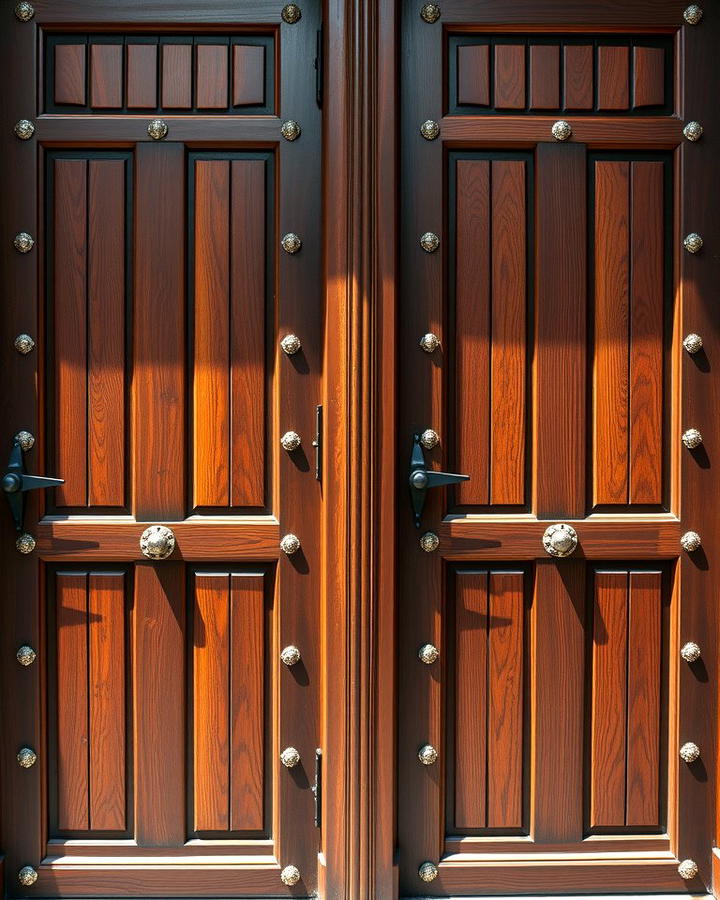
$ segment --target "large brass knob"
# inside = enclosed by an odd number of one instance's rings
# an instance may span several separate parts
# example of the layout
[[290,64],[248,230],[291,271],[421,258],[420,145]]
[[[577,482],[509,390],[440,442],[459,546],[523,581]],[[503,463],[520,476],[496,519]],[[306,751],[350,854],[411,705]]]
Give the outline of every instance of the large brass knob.
[[565,523],[559,523],[548,527],[544,533],[543,538],[543,546],[548,553],[556,557],[566,557],[570,555],[575,551],[578,542],[577,537],[577,533],[573,527]]
[[150,559],[157,560],[165,559],[171,555],[175,547],[175,537],[173,532],[169,527],[158,525],[154,525],[147,528],[140,537],[140,547],[143,554]]

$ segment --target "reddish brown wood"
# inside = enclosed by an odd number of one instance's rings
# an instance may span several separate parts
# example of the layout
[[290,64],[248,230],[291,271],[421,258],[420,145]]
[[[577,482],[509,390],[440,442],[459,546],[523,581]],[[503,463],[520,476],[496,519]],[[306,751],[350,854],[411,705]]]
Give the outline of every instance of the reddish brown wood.
[[530,109],[557,109],[560,105],[560,47],[556,45],[530,45]]
[[588,110],[593,108],[593,45],[579,45],[569,44],[564,47],[564,97],[565,107],[569,110]]
[[494,47],[494,104],[497,109],[519,109],[525,107],[525,49],[523,45],[499,44]]
[[162,106],[166,108],[183,110],[191,108],[192,104],[192,44],[163,44],[161,54],[161,88]]
[[223,109],[228,107],[228,45],[198,44],[196,48],[196,106],[200,109]]
[[54,54],[54,101],[56,104],[86,106],[86,44],[56,44]]
[[663,48],[636,46],[633,49],[633,109],[648,106],[665,104],[665,54]]
[[94,109],[117,108],[123,106],[123,48],[121,44],[91,43],[90,48],[90,104]]
[[131,109],[153,108],[158,105],[157,65],[157,58],[158,48],[156,44],[144,43],[139,44],[127,43],[127,106]]
[[489,106],[490,99],[489,44],[473,44],[471,45],[462,45],[457,48],[457,96],[459,105],[468,105]]
[[248,105],[262,105],[265,101],[265,50],[264,46],[234,44],[232,49],[233,57],[233,74],[232,103],[235,108]]
[[629,108],[629,48],[625,46],[601,46],[597,48],[598,94],[597,109],[602,110],[624,110]]

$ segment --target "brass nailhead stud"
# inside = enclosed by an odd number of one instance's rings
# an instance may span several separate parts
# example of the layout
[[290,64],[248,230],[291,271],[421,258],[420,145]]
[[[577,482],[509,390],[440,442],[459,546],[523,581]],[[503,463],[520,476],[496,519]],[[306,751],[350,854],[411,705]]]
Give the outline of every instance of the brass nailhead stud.
[[703,443],[703,438],[701,432],[695,428],[690,428],[685,431],[682,436],[682,442],[687,449],[694,449]]
[[295,431],[287,431],[281,438],[281,447],[288,452],[292,452],[298,449],[301,445],[301,438]]
[[38,879],[38,872],[31,866],[25,866],[18,871],[18,880],[21,885],[25,887],[29,887],[35,884]]
[[439,537],[434,532],[427,532],[420,537],[420,545],[422,550],[428,553],[433,552],[439,547]]
[[288,4],[283,7],[281,14],[282,19],[288,24],[294,24],[301,19],[301,10],[299,6],[295,4]]
[[295,254],[301,249],[302,243],[300,237],[296,234],[291,232],[282,237],[281,244],[284,250],[289,254]]
[[703,133],[703,129],[700,123],[696,121],[689,121],[683,129],[683,133],[687,140],[694,142],[698,141],[701,137]]
[[290,886],[297,884],[300,880],[300,873],[298,867],[292,865],[284,867],[280,875],[280,878],[283,884]]
[[418,869],[418,875],[423,882],[432,882],[438,877],[438,867],[433,863],[429,861],[424,861]]
[[566,120],[559,120],[552,125],[551,132],[553,137],[558,141],[565,141],[569,139],[572,134],[572,127]]
[[36,548],[36,542],[34,537],[28,533],[23,533],[16,539],[16,549],[23,554],[29,554]]
[[426,232],[420,237],[420,242],[422,249],[429,253],[435,252],[439,245],[439,238],[437,234],[430,232]]
[[30,120],[24,119],[20,119],[14,127],[14,132],[17,137],[22,140],[29,140],[33,135],[35,131],[35,126]]
[[697,876],[699,870],[695,861],[691,859],[685,859],[678,865],[678,875],[685,880],[691,880]]
[[424,448],[430,450],[435,448],[440,443],[439,435],[432,429],[427,429],[422,432],[420,439],[420,442]]
[[698,233],[690,233],[684,238],[683,243],[684,246],[687,251],[693,254],[699,253],[703,245],[703,239]]
[[700,756],[700,749],[694,742],[688,742],[683,744],[679,752],[682,760],[689,764],[697,760]]
[[427,333],[421,338],[419,343],[422,350],[427,353],[433,353],[440,345],[440,339],[433,333]]
[[14,11],[17,19],[22,22],[29,22],[33,17],[35,12],[33,6],[28,2],[19,2],[16,6]]
[[284,535],[279,545],[283,552],[290,556],[294,554],[299,550],[301,545],[299,538],[295,535],[291,533]]
[[683,549],[687,552],[693,552],[700,548],[701,544],[701,539],[699,533],[692,531],[688,531],[682,535],[680,542]]
[[703,346],[703,341],[701,336],[695,333],[690,333],[683,339],[683,345],[687,352],[692,355],[697,353]]
[[433,120],[427,120],[421,124],[420,131],[421,135],[427,140],[433,140],[438,137],[440,129],[438,123]]
[[301,348],[301,342],[298,336],[294,334],[288,334],[281,340],[280,345],[283,352],[290,356],[296,354]]
[[300,136],[301,132],[300,124],[293,120],[286,120],[281,127],[281,135],[288,141],[294,141]]
[[34,239],[28,232],[20,232],[15,237],[13,241],[14,246],[17,251],[24,254],[30,252],[34,245]]
[[422,6],[420,12],[421,17],[426,23],[433,24],[440,18],[441,12],[440,8],[437,4],[427,3]]
[[683,660],[689,663],[697,661],[701,656],[701,649],[697,643],[693,642],[686,642],[681,649],[680,653]]
[[32,665],[36,658],[36,653],[33,648],[28,645],[23,645],[16,651],[16,657],[19,664],[24,667]]
[[287,747],[281,752],[280,757],[281,763],[287,768],[294,768],[300,761],[300,754],[296,748],[292,747]]
[[25,747],[18,752],[17,757],[18,764],[23,768],[30,768],[37,762],[37,755],[31,748]]
[[703,10],[699,5],[693,4],[686,8],[683,14],[683,17],[686,22],[691,25],[698,25],[703,16]]
[[35,343],[33,339],[30,335],[24,333],[17,336],[14,341],[14,346],[17,351],[23,355],[26,355],[34,349]]
[[433,664],[439,657],[439,651],[437,647],[430,643],[428,643],[419,648],[418,655],[419,660],[427,665]]
[[283,664],[289,667],[296,665],[301,660],[301,654],[299,649],[294,645],[289,645],[281,651],[280,657]]
[[166,122],[161,119],[154,119],[147,125],[147,134],[154,140],[161,140],[167,136],[169,128]]
[[427,766],[435,764],[438,758],[438,751],[432,745],[426,744],[418,750],[418,758],[422,765]]
[[29,431],[20,431],[15,435],[15,439],[23,451],[27,452],[34,446],[35,440],[34,436]]

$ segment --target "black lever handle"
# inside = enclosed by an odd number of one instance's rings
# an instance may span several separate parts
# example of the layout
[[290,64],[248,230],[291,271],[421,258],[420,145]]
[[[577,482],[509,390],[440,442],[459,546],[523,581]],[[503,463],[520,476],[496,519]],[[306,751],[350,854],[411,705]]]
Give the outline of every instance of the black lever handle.
[[419,434],[415,434],[410,463],[409,483],[412,505],[416,528],[420,527],[422,514],[428,489],[469,480],[469,475],[440,472],[427,469]]
[[22,447],[18,438],[16,436],[11,452],[6,472],[2,479],[1,485],[9,505],[17,531],[21,532],[23,528],[24,510],[24,493],[31,490],[54,487],[64,483],[63,479],[40,476],[30,475],[25,472]]

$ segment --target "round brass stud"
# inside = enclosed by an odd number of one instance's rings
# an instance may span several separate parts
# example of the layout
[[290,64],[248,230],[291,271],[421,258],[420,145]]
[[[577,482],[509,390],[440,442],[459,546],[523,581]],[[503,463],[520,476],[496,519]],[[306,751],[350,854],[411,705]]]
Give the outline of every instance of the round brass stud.
[[426,744],[419,749],[418,754],[418,758],[422,765],[427,766],[435,764],[438,758],[438,751],[432,745]]
[[295,554],[300,548],[301,544],[299,538],[294,534],[290,533],[283,536],[280,543],[281,550],[289,556]]
[[18,121],[14,127],[14,134],[21,140],[29,140],[33,135],[35,131],[35,126],[30,120],[22,119]]
[[14,346],[17,351],[23,355],[29,354],[35,348],[35,342],[30,335],[24,333],[17,336],[14,341]]
[[291,142],[296,140],[301,135],[301,129],[298,123],[293,120],[286,120],[281,127],[281,134],[286,140]]
[[16,539],[16,549],[21,553],[26,555],[32,553],[36,546],[36,540],[30,533],[23,533]]
[[293,431],[287,431],[281,438],[281,447],[288,452],[292,452],[298,449],[301,445],[301,439],[300,435]]
[[437,234],[430,232],[425,232],[420,239],[420,243],[423,250],[428,253],[433,253],[438,249],[440,241]]
[[280,341],[280,345],[283,352],[289,356],[296,354],[301,348],[301,342],[298,336],[294,334],[288,334]]
[[282,650],[280,655],[281,661],[285,666],[291,667],[297,664],[301,658],[300,650],[294,645],[289,645]]
[[294,24],[300,20],[302,14],[299,6],[295,4],[288,4],[283,7],[281,14],[282,20],[288,24]]
[[17,757],[18,764],[23,768],[30,768],[37,762],[37,755],[31,748],[25,747],[18,752]]
[[151,139],[156,140],[162,140],[167,136],[169,128],[166,122],[161,119],[154,119],[147,125],[147,132]]
[[36,653],[33,648],[28,645],[23,645],[16,651],[16,657],[19,664],[24,667],[28,667],[33,664],[36,658]]
[[573,527],[565,523],[560,523],[549,526],[543,534],[543,545],[547,553],[558,558],[563,558],[569,556],[575,551],[578,542],[577,537],[577,533]]
[[300,754],[297,749],[291,746],[286,748],[281,752],[280,757],[281,763],[287,768],[294,768],[300,761]]
[[30,252],[34,245],[34,239],[28,232],[20,232],[15,237],[13,241],[14,246],[17,251],[24,254]]
[[429,665],[433,664],[439,657],[439,651],[437,647],[430,643],[426,643],[418,650],[418,657],[424,664]]
[[693,642],[686,642],[681,649],[680,653],[683,660],[689,663],[696,662],[701,656],[701,649],[697,643]]
[[14,438],[17,442],[23,451],[28,452],[34,445],[35,439],[32,433],[23,430],[17,433]]
[[33,17],[35,12],[34,8],[30,3],[22,1],[24,2],[19,2],[16,6],[14,11],[17,19],[22,22],[29,22]]
[[25,887],[29,887],[35,884],[38,879],[38,872],[31,866],[25,866],[18,871],[18,880],[21,885]]
[[697,428],[690,428],[685,431],[682,436],[682,442],[687,449],[694,449],[703,443],[702,433]]
[[154,525],[147,528],[142,534],[139,541],[140,548],[142,552],[147,558],[155,560],[162,560],[168,558],[173,552],[175,548],[175,537],[173,532],[170,528],[160,525]]
[[421,135],[427,140],[433,140],[438,137],[440,129],[439,124],[433,120],[427,120],[421,124],[420,131]]
[[701,336],[695,333],[690,333],[683,339],[683,345],[687,352],[692,355],[697,353],[703,346],[703,340]]
[[423,20],[428,23],[431,24],[435,23],[440,17],[441,13],[440,7],[436,4],[428,3],[421,6],[420,15]]
[[422,432],[420,440],[421,445],[426,449],[430,450],[435,448],[440,443],[439,435],[432,429],[427,429]]
[[695,254],[701,250],[703,245],[703,239],[698,233],[690,233],[684,238],[683,243],[684,248],[690,253]]
[[683,744],[679,752],[681,759],[688,764],[697,760],[700,756],[700,749],[694,742],[688,742]]
[[683,549],[687,552],[693,552],[700,548],[701,544],[701,539],[699,533],[692,531],[688,531],[682,535],[680,542]]
[[565,141],[569,139],[572,134],[572,127],[566,120],[559,120],[552,125],[551,132],[553,137],[558,141]]
[[692,4],[686,8],[683,14],[683,17],[686,22],[691,25],[698,25],[703,16],[703,9],[698,5]]
[[281,882],[288,886],[292,886],[296,884],[300,881],[300,873],[298,868],[292,864],[283,868],[280,875]]
[[683,129],[683,133],[687,140],[694,142],[698,141],[701,137],[703,133],[703,129],[700,123],[696,121],[689,121]]
[[300,237],[296,234],[291,232],[282,237],[281,244],[284,250],[289,254],[295,254],[301,249],[302,243]]
[[433,333],[426,333],[420,340],[419,344],[422,350],[427,353],[433,353],[440,345],[440,339]]
[[433,863],[429,861],[425,861],[420,866],[418,870],[418,875],[422,881],[428,883],[434,881],[438,875],[438,867]]
[[432,532],[425,532],[420,539],[420,545],[422,550],[428,553],[433,552],[438,549],[440,541],[438,535]]

